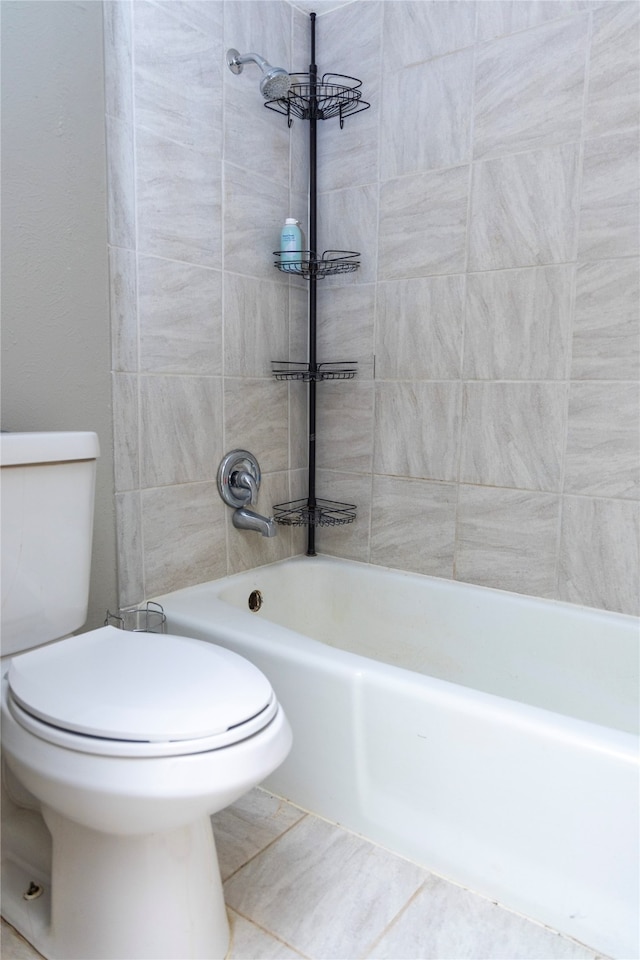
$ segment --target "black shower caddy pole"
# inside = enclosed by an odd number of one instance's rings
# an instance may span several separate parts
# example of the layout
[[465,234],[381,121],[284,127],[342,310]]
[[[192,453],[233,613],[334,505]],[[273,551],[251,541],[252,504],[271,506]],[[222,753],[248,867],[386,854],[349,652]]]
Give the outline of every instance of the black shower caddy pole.
[[[316,407],[317,347],[316,309],[317,297],[317,278],[313,270],[309,278],[309,371],[310,375],[308,397],[309,410],[308,437],[308,508],[313,518],[316,508]],[[309,73],[310,82],[309,111],[309,245],[312,259],[317,256],[317,99],[316,93],[317,79],[317,71],[315,47],[315,24],[316,14],[312,12],[310,16],[310,39],[311,43]],[[307,556],[315,556],[315,523],[309,523],[307,530]]]
[[[292,74],[293,79],[287,96],[264,103],[267,108],[285,115],[290,127],[294,116],[309,122],[308,250],[302,252],[300,272],[309,280],[308,339],[308,362],[272,361],[272,371],[277,380],[303,380],[308,386],[308,482],[306,498],[274,505],[275,518],[278,523],[295,526],[307,525],[307,556],[315,556],[315,526],[334,526],[353,522],[356,517],[356,505],[316,498],[316,385],[323,380],[352,379],[356,374],[356,361],[317,362],[317,281],[321,278],[354,272],[360,265],[357,252],[331,249],[318,254],[317,221],[317,129],[319,120],[338,117],[342,128],[345,117],[369,108],[370,104],[361,99],[361,82],[352,76],[325,73],[319,80],[316,62],[316,13],[310,13],[310,62],[308,75]],[[283,259],[284,251],[275,251],[278,258],[275,265],[285,272],[292,272],[289,262]]]

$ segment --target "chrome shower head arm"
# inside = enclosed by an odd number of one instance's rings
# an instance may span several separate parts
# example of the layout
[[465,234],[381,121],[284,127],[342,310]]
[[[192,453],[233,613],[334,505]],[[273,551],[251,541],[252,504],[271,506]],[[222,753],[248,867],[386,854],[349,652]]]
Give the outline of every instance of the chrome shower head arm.
[[255,62],[261,70],[263,75],[260,84],[261,93],[265,99],[275,99],[287,96],[291,83],[290,76],[284,68],[271,66],[264,58],[255,53],[249,53],[242,55],[236,50],[232,48],[227,51],[227,64],[230,70],[236,75],[242,72],[244,63]]
[[236,49],[232,48],[227,51],[227,64],[230,70],[236,75],[241,73],[245,63],[255,62],[264,73],[269,69],[269,65],[265,59],[256,53],[249,53],[242,55]]

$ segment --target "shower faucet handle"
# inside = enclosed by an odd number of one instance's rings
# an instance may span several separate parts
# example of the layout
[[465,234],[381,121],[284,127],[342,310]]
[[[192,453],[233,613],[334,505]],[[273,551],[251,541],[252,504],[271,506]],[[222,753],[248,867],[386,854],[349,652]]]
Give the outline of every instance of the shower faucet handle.
[[233,508],[237,508],[256,504],[261,480],[261,472],[257,459],[248,451],[241,449],[231,451],[224,456],[218,468],[217,483],[220,496],[227,505]]
[[253,506],[257,504],[258,494],[258,484],[253,474],[245,470],[240,471],[234,471],[230,479],[231,484],[236,487],[247,489],[249,493],[248,503]]

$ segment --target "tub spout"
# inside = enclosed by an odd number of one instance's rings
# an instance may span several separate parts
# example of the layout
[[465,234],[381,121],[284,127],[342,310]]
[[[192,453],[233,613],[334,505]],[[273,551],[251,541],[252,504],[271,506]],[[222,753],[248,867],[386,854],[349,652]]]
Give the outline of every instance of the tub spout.
[[242,507],[235,510],[232,517],[234,527],[245,530],[252,530],[260,533],[265,537],[272,537],[277,535],[277,525],[274,519],[265,517],[245,507]]

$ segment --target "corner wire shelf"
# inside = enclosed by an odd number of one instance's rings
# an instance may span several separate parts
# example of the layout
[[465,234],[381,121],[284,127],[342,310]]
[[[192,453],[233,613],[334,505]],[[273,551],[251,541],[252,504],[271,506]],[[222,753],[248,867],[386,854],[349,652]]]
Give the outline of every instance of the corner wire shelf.
[[268,101],[264,104],[266,108],[286,116],[290,127],[294,117],[305,120],[310,119],[324,120],[338,116],[342,129],[345,117],[368,109],[371,105],[362,99],[361,89],[362,82],[356,78],[341,74],[325,73],[320,80],[313,80],[311,73],[291,74],[292,81],[287,97]]
[[318,363],[313,370],[310,363],[291,361],[272,361],[272,375],[276,380],[289,381],[316,382],[330,380],[342,380],[353,379],[356,375],[357,361],[339,361]]
[[303,499],[274,505],[274,520],[281,525],[290,526],[304,526],[311,527],[344,525],[355,521],[357,509],[356,505],[317,498],[313,503],[307,499]]
[[[319,258],[314,251],[304,250],[294,250],[292,251],[273,251],[273,255],[279,258],[274,264],[277,269],[284,273],[300,276],[306,279],[313,277],[317,279],[329,276],[354,272],[360,267],[360,261],[356,258],[360,257],[360,252],[344,250],[325,250]],[[292,261],[291,256],[297,258]]]

